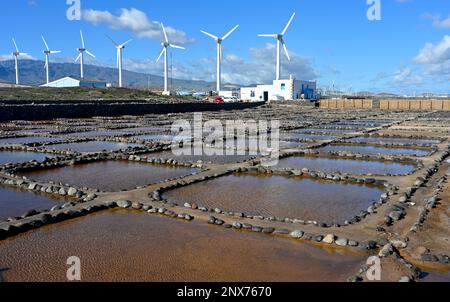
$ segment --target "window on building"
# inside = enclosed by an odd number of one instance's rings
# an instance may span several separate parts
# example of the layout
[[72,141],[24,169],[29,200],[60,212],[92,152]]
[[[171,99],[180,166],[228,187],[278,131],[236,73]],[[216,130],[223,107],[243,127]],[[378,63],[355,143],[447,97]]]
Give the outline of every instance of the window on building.
[[282,83],[281,85],[281,89],[283,92],[286,88],[286,84]]
[[252,96],[250,97],[255,97],[255,91],[251,91],[250,95]]

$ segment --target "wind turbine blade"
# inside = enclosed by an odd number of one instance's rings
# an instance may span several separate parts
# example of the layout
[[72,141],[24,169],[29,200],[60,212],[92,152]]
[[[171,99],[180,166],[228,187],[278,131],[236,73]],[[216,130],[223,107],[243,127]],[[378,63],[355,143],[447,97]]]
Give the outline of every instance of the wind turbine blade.
[[44,37],[43,36],[42,34],[41,37],[44,43],[47,50],[48,52],[50,50],[46,41]]
[[282,44],[286,55],[289,61],[291,61],[287,47],[285,43],[283,42]]
[[48,66],[47,63],[47,60],[44,65],[45,70]]
[[169,44],[170,47],[184,50],[186,49],[184,47],[172,44]]
[[292,16],[284,29],[282,33],[282,35],[285,35],[293,20],[296,14],[295,11]]
[[96,56],[90,52],[91,51],[86,50],[86,53],[90,56],[94,58],[96,58]]
[[265,37],[276,38],[279,36],[276,34],[260,34],[257,36],[261,37]]
[[19,56],[26,56],[29,54],[27,53],[19,53]]
[[225,36],[221,39],[224,40],[230,36],[239,26],[238,24],[237,26],[236,26],[225,35]]
[[160,60],[165,51],[165,48],[163,48],[158,58],[157,59],[156,63],[158,63]]
[[119,67],[120,55],[119,51],[120,52],[119,48],[118,50],[117,48],[116,57],[116,66]]
[[78,62],[80,59],[82,55],[81,52],[76,59],[75,62]]
[[202,33],[216,40],[220,39],[216,36],[209,33],[205,31],[201,30]]
[[168,37],[164,26],[162,22],[161,21],[161,25],[164,35],[164,36],[166,43],[169,43]]
[[58,54],[62,52],[63,51],[50,51],[50,54]]
[[83,35],[82,30],[80,30],[80,33],[82,45],[83,50],[85,48],[85,44]]
[[109,35],[105,34],[105,35],[108,39],[112,41],[112,42],[116,47],[119,46],[118,43],[115,42]]
[[134,40],[131,39],[122,44],[120,46],[124,47],[125,46]]
[[14,44],[16,50],[19,54],[19,50],[18,47],[14,38],[12,40]]

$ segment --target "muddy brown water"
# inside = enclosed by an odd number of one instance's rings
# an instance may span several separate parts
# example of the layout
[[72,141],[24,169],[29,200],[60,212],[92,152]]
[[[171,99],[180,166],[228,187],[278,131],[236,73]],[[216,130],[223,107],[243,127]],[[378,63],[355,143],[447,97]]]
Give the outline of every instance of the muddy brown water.
[[49,154],[33,152],[13,151],[0,151],[0,165],[2,165],[8,163],[22,163],[30,161],[41,161],[45,160],[46,157],[50,158],[54,156]]
[[418,149],[408,148],[394,148],[371,146],[367,146],[345,145],[331,145],[324,147],[320,148],[319,150],[324,151],[345,152],[365,154],[371,154],[394,155],[407,155],[423,157],[424,156],[428,156],[430,153],[430,151]]
[[332,158],[296,156],[281,159],[276,168],[291,168],[298,169],[307,168],[313,171],[319,171],[327,173],[334,173],[341,172],[339,173],[357,174],[361,175],[364,174],[385,175],[389,174],[396,175],[405,175],[413,171],[414,171],[415,166],[406,164],[392,162],[372,161],[356,160]]
[[309,220],[316,220],[320,222],[337,222],[341,223],[357,214],[362,210],[366,210],[373,202],[378,201],[383,191],[378,188],[349,184],[317,181],[304,178],[294,178],[279,176],[261,176],[245,174],[234,174],[216,179],[195,184],[165,193],[163,197],[169,200],[182,204],[186,202],[193,203],[210,208],[220,208],[225,211],[242,212],[252,215],[262,215],[266,217],[274,216],[284,218],[295,218]]
[[78,152],[100,152],[104,150],[110,151],[111,150],[115,151],[123,149],[126,149],[130,147],[139,147],[142,145],[110,142],[100,141],[92,141],[90,142],[62,144],[49,146],[49,148],[64,150],[72,150]]
[[49,210],[54,206],[61,202],[61,200],[51,199],[43,195],[36,195],[31,193],[13,189],[9,188],[0,187],[0,221],[6,219],[10,217],[16,217],[20,216],[33,209],[36,210]]
[[130,190],[140,186],[144,186],[168,179],[187,175],[199,171],[198,169],[160,165],[156,165],[124,161],[103,161],[101,162],[89,163],[48,170],[44,170],[22,173],[21,175],[26,176],[32,180],[48,182],[53,181],[59,183],[74,185],[81,187],[95,188],[107,192],[118,192],[122,190]]
[[344,281],[358,270],[359,266],[366,260],[365,256],[340,254],[335,251],[321,249],[288,239],[229,230],[219,227],[213,227],[197,222],[187,223],[163,217],[122,211],[112,211],[95,214],[90,216],[43,228],[0,242],[0,269],[4,281],[66,281],[67,257],[76,256],[81,259],[81,273],[82,281],[155,281],[190,282],[201,281],[205,282],[246,281]]
[[426,282],[450,282],[450,270],[444,271],[434,271],[425,269],[422,271],[424,271],[421,281]]

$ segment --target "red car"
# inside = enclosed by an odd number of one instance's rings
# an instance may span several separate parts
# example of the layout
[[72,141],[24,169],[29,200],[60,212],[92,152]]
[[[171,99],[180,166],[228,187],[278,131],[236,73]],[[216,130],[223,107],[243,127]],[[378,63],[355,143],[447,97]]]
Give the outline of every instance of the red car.
[[213,103],[224,103],[224,101],[222,97],[218,96],[213,100]]

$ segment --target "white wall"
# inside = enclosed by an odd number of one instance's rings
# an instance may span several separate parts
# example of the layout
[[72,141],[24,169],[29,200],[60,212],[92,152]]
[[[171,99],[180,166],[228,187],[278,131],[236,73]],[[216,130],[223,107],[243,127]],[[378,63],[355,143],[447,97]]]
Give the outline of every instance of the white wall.
[[294,89],[294,81],[292,80],[275,80],[274,82],[273,80],[272,99],[270,99],[274,101],[279,100],[292,100],[294,99],[293,95]]
[[[308,89],[313,89],[313,95],[309,96],[310,98],[314,98],[316,93],[316,82],[306,81],[300,81],[292,79],[285,80],[275,80],[272,85],[259,85],[256,87],[251,87],[241,88],[241,99],[245,101],[264,101],[264,92],[268,92],[268,97],[270,101],[282,101],[284,100],[289,101],[301,99],[303,93]],[[305,96],[307,99],[309,97],[305,94]]]
[[259,101],[259,98],[257,94],[257,87],[244,87],[246,88],[241,88],[241,100],[246,101],[255,101],[253,102]]

